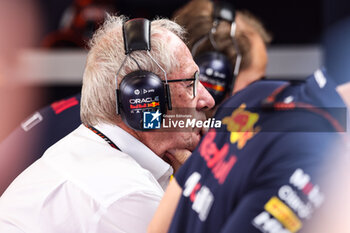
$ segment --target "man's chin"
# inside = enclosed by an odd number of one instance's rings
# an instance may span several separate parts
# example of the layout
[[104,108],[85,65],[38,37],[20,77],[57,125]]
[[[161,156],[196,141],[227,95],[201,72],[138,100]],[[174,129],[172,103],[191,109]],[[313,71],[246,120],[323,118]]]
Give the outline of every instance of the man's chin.
[[191,133],[187,132],[181,135],[176,135],[176,137],[182,137],[186,142],[187,140],[186,145],[174,147],[175,148],[170,148],[163,154],[162,159],[174,167],[173,163],[178,165],[184,163],[192,152],[195,150],[202,136],[202,134],[200,130],[195,130],[197,131],[192,131]]
[[169,164],[174,168],[174,172],[176,172],[186,161],[192,153],[192,152],[186,149],[168,149],[170,150],[166,151],[163,157],[163,160]]
[[193,152],[197,146],[200,141],[202,137],[202,135],[201,131],[197,131],[199,132],[193,132],[192,135],[192,143],[191,148],[188,149],[192,152]]

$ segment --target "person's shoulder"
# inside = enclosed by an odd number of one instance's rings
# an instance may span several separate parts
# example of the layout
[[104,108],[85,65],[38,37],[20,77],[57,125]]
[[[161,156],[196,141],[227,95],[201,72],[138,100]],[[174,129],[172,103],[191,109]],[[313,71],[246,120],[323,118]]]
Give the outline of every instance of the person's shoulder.
[[56,154],[61,154],[65,152],[69,152],[72,150],[77,150],[85,148],[89,143],[93,143],[93,141],[89,136],[89,135],[84,132],[85,130],[85,126],[81,124],[76,128],[51,146],[44,152],[43,157],[51,157],[55,155]]
[[146,169],[142,167],[129,155],[123,152],[115,151],[112,156],[107,155],[100,159],[96,157],[96,160],[93,159],[87,163],[81,165],[78,171],[80,172],[72,175],[71,179],[77,181],[77,185],[87,192],[99,202],[107,206],[112,203],[132,195],[140,195],[144,194],[156,196],[160,198],[163,194],[162,188],[152,174]]
[[44,159],[53,165],[57,165],[60,163],[67,168],[68,162],[72,162],[72,165],[79,167],[88,167],[92,169],[88,172],[94,172],[93,167],[97,168],[102,165],[106,165],[107,170],[109,163],[115,163],[113,166],[120,169],[114,169],[114,173],[121,172],[123,165],[136,166],[137,164],[130,156],[112,147],[104,140],[86,127],[85,125],[81,124],[81,125],[56,143],[47,150],[43,156]]
[[160,196],[163,191],[155,179],[149,171],[143,168],[129,155],[114,148],[109,145],[102,139],[93,133],[83,125],[81,126],[54,145],[47,151],[43,157],[46,162],[57,171],[64,175],[68,181],[74,181],[75,185],[82,189],[101,202],[104,202],[105,198],[118,200],[117,199],[134,192],[146,192],[155,193]]
[[287,81],[269,80],[260,80],[255,82],[254,82],[243,89],[239,91],[230,97],[223,103],[221,107],[239,107],[239,105],[243,102],[247,103],[247,104],[252,106],[257,104],[260,100],[266,97],[272,93],[273,91],[282,86],[287,84],[288,82]]

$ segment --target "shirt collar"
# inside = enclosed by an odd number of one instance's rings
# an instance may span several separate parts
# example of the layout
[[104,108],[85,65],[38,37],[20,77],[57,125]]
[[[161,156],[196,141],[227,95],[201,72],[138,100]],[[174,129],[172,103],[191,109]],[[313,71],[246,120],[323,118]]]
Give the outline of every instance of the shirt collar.
[[[164,180],[163,176],[167,176],[166,181],[172,175],[173,171],[172,167],[152,151],[145,145],[138,140],[127,132],[121,128],[117,126],[103,123],[99,123],[94,127],[104,134],[119,147],[121,151],[129,155],[141,166],[145,169],[149,170],[155,178],[159,181]],[[162,188],[164,186],[161,184]]]

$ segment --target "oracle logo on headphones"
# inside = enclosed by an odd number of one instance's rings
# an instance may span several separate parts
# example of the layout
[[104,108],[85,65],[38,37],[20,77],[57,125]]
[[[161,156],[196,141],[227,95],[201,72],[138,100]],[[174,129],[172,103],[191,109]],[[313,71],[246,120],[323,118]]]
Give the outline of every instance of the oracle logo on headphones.
[[139,104],[144,103],[159,102],[159,96],[155,96],[154,98],[150,97],[145,98],[141,98],[131,99],[129,100],[130,104]]

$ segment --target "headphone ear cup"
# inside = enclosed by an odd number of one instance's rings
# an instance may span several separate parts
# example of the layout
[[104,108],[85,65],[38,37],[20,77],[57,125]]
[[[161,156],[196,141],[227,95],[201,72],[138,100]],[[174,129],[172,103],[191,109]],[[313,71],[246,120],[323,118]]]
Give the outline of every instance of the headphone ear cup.
[[124,122],[132,129],[141,131],[145,130],[143,126],[144,121],[143,114],[145,112],[156,112],[157,110],[162,114],[160,117],[160,122],[162,122],[162,115],[166,113],[166,103],[164,85],[162,81],[158,76],[151,72],[142,70],[138,70],[130,73],[124,77],[120,84],[119,89],[119,103],[121,115]]
[[217,52],[212,51],[210,52],[202,53],[197,55],[194,59],[199,67],[200,71],[199,81],[200,80],[202,84],[214,98],[216,105],[222,102],[225,97],[227,93],[231,93],[233,89],[235,78],[233,74],[233,67],[231,62],[224,54]]

